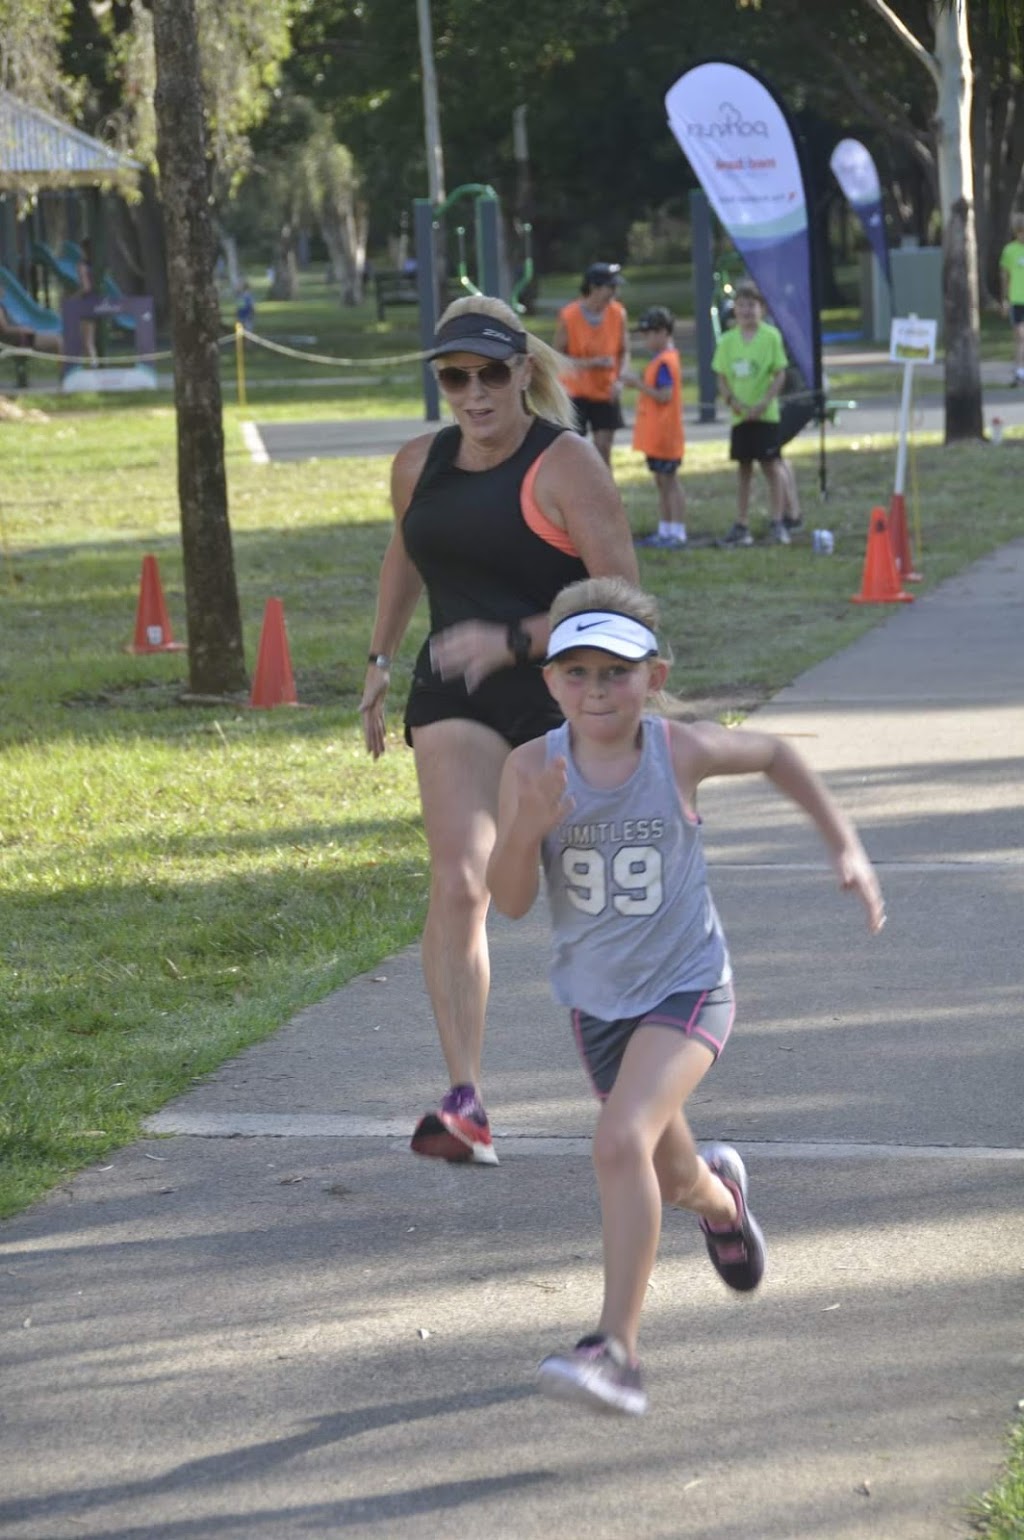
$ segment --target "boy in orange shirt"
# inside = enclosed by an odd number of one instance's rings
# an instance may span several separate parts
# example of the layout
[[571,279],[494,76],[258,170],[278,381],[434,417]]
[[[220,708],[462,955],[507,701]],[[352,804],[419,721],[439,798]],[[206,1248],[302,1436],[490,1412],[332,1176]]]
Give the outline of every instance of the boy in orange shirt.
[[685,497],[678,475],[684,452],[680,359],[673,340],[674,318],[666,307],[655,305],[646,310],[639,319],[636,329],[651,356],[642,376],[625,373],[622,382],[638,391],[632,448],[645,454],[648,468],[654,476],[659,502],[659,524],[657,533],[636,539],[636,545],[663,550],[680,550],[686,546]]
[[584,271],[581,287],[581,298],[561,308],[553,340],[553,347],[574,362],[572,370],[561,379],[574,405],[577,430],[584,437],[590,429],[595,447],[610,467],[614,432],[623,425],[619,398],[622,376],[628,364],[627,312],[616,297],[622,278],[620,264],[595,261]]

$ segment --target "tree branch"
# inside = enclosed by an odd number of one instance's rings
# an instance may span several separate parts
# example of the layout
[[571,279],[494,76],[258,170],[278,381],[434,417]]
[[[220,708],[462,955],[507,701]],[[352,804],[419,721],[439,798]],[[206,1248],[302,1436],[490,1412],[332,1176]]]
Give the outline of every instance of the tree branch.
[[920,41],[888,4],[886,0],[864,0],[867,5],[883,18],[904,44],[930,74],[937,88],[940,84],[941,74],[939,66],[934,56]]
[[936,168],[934,155],[924,134],[914,126],[911,118],[893,101],[881,106],[876,98],[864,88],[861,81],[838,52],[830,48],[828,52],[830,62],[843,84],[851,100],[869,120],[875,123],[885,135],[905,143],[926,174],[933,189],[937,188]]

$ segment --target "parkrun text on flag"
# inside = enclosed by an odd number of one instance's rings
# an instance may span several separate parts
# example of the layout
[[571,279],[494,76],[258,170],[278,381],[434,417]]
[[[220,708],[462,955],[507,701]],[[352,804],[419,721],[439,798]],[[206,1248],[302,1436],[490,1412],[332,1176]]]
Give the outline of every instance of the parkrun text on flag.
[[880,182],[874,160],[865,146],[858,140],[846,138],[836,144],[830,160],[830,166],[850,206],[858,217],[883,275],[891,289],[891,272]]
[[772,93],[757,77],[733,64],[712,60],[689,69],[667,92],[665,100],[671,129],[722,224],[762,294],[793,361],[815,391],[821,388],[820,331],[814,302],[806,198],[802,170],[786,115]]

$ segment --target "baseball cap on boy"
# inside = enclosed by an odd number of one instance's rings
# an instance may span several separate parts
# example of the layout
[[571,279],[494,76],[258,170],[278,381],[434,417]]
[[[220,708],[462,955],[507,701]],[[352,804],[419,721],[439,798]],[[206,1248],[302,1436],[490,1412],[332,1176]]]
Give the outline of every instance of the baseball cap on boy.
[[600,286],[616,286],[623,282],[621,265],[607,262],[594,262],[584,272],[581,286],[584,291]]
[[645,310],[641,315],[636,324],[636,331],[641,332],[658,331],[663,330],[671,333],[674,326],[674,318],[671,312],[665,306],[655,305]]

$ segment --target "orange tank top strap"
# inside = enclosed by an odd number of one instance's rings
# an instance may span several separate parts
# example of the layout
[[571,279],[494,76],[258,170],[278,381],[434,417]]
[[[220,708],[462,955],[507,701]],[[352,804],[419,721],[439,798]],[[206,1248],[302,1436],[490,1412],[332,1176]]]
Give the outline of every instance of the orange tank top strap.
[[520,505],[524,520],[531,531],[547,544],[569,556],[578,557],[579,553],[566,531],[560,528],[548,519],[537,503],[534,491],[536,478],[547,450],[534,460],[524,477],[521,490]]

